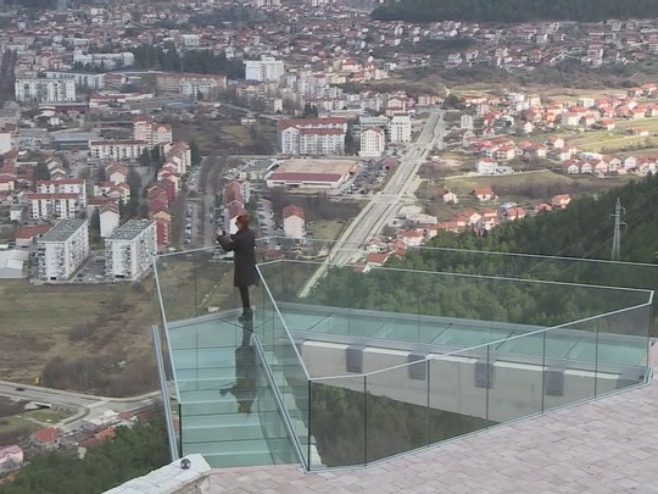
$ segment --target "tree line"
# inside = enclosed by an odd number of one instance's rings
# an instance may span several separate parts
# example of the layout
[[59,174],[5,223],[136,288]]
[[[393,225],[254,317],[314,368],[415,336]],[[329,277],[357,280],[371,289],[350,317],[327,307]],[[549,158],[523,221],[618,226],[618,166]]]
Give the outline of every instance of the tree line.
[[[498,278],[515,278],[658,290],[657,270],[640,266],[570,260],[561,257],[610,260],[614,225],[611,218],[618,198],[625,209],[625,228],[622,232],[620,260],[656,264],[658,245],[658,215],[653,214],[658,204],[658,176],[650,176],[640,181],[633,181],[623,187],[573,200],[565,210],[539,213],[535,216],[503,224],[485,235],[443,232],[427,244],[429,248],[411,252],[403,258],[392,258],[385,266],[405,271],[373,270],[366,274],[335,268],[312,290],[311,300],[318,304],[359,309],[369,309],[489,321],[520,323],[547,327],[645,303],[647,296],[636,292],[604,291],[595,292],[595,288],[512,282]],[[607,318],[601,329],[612,331],[621,330],[622,320]],[[557,257],[538,258],[495,254],[483,255],[476,251],[532,254]],[[460,274],[475,274],[497,278],[470,278]],[[437,250],[433,247],[456,250]]]
[[658,0],[626,0],[622,2],[617,0],[554,0],[550,2],[543,0],[403,0],[378,7],[371,13],[372,19],[385,21],[398,20],[426,23],[446,20],[480,22],[503,22],[514,23],[553,20],[591,22],[597,22],[609,19],[647,18],[658,16]]
[[167,464],[170,460],[165,425],[162,415],[158,414],[148,423],[139,423],[131,428],[123,427],[117,428],[115,437],[96,447],[89,450],[82,460],[78,457],[77,452],[55,451],[38,455],[19,471],[14,482],[1,487],[3,494],[66,494],[79,493],[91,494],[104,492],[133,478],[144,475]]
[[242,61],[238,59],[229,60],[224,52],[216,54],[211,50],[188,50],[178,51],[172,44],[166,47],[156,46],[149,44],[142,44],[132,50],[135,60],[135,67],[143,69],[156,69],[166,71],[203,73],[210,74],[224,74],[230,79],[239,79],[244,78],[244,67]]

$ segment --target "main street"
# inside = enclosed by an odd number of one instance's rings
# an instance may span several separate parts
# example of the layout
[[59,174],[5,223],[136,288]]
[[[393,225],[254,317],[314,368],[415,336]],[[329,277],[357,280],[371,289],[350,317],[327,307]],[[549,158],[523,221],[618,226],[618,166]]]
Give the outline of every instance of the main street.
[[75,392],[15,383],[0,380],[0,396],[15,400],[48,404],[55,408],[71,411],[74,415],[63,420],[56,425],[64,431],[72,430],[79,427],[78,421],[89,415],[94,416],[99,415],[108,410],[113,410],[117,412],[127,412],[144,408],[156,404],[160,399],[162,394],[160,391],[152,392],[143,395],[126,398],[115,398],[90,395]]
[[424,126],[415,143],[409,144],[401,158],[398,167],[382,191],[376,194],[353,221],[337,241],[327,259],[301,291],[300,296],[305,297],[318,280],[323,276],[329,265],[344,266],[362,254],[362,247],[364,243],[375,235],[388,223],[393,219],[399,209],[400,205],[420,167],[425,161],[429,151],[436,147],[442,149],[446,129],[443,111],[436,110],[431,112]]

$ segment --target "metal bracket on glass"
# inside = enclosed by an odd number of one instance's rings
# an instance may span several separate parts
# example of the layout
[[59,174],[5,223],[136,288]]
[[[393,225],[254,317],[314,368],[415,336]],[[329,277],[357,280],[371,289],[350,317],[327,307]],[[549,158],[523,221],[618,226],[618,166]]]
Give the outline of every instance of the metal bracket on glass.
[[483,357],[478,360],[475,364],[475,388],[493,388],[494,376],[494,367],[495,359]]
[[411,364],[408,366],[409,372],[409,378],[412,379],[422,380],[426,380],[427,376],[427,364],[425,360],[427,356],[424,354],[414,353],[410,353],[408,357],[408,362]]
[[363,352],[366,347],[365,345],[351,345],[346,348],[346,368],[347,372],[363,373]]

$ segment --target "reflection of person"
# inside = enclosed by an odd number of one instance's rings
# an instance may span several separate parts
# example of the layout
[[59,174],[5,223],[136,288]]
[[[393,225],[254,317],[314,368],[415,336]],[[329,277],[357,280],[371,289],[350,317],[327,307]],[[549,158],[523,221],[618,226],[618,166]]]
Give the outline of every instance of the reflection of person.
[[219,393],[223,396],[230,392],[234,396],[238,403],[238,413],[250,414],[252,405],[256,397],[256,377],[257,367],[255,347],[251,343],[251,338],[253,331],[253,325],[252,321],[244,321],[243,334],[241,345],[235,351],[235,366],[236,380],[235,384],[230,387],[221,389]]
[[249,217],[245,214],[236,217],[236,224],[239,230],[233,235],[228,235],[222,230],[221,234],[217,236],[217,240],[225,251],[234,251],[234,286],[239,288],[243,309],[243,313],[240,319],[251,319],[253,313],[250,302],[249,291],[249,286],[256,284],[257,280],[255,249],[255,236],[253,231],[249,227]]

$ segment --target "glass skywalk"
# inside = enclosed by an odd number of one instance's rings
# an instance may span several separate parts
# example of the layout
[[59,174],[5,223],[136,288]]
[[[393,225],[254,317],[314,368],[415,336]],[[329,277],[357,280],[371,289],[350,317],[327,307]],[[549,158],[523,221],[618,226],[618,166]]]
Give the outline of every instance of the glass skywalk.
[[[239,322],[239,302],[231,282],[232,264],[218,259],[217,252],[201,250],[160,256],[155,265],[169,365],[176,390],[172,393],[177,454],[202,453],[213,467],[299,462],[308,470],[365,464],[504,422],[645,383],[649,376],[647,369],[648,340],[652,323],[653,291],[503,277],[376,268],[365,273],[350,266],[332,266],[329,262],[282,260],[259,263],[262,283],[252,292],[256,318],[245,326]],[[526,272],[531,260],[523,258]]]

